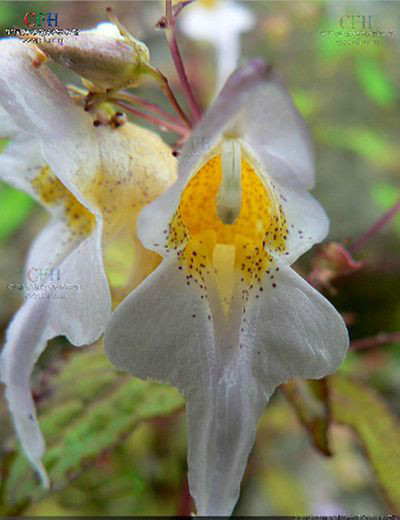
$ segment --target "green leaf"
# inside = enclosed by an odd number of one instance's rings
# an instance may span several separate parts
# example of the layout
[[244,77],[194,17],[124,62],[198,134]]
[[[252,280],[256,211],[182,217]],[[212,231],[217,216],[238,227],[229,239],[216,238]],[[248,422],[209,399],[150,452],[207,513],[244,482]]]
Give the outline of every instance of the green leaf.
[[21,226],[21,225],[27,218],[36,204],[33,199],[26,194],[20,191],[2,183],[0,183],[0,241],[5,239]]
[[[41,425],[47,444],[47,449],[44,458],[44,464],[49,474],[53,490],[62,489],[88,466],[93,464],[102,453],[114,447],[143,420],[167,415],[183,406],[183,400],[177,390],[171,387],[151,382],[145,382],[116,371],[107,360],[100,345],[84,351],[73,353],[43,394],[49,396],[41,407],[39,416]],[[46,495],[46,491],[41,488],[29,464],[20,452],[12,464],[3,491],[8,514],[18,511],[32,501],[36,501]]]
[[356,73],[361,86],[366,96],[378,105],[382,107],[387,107],[393,105],[396,99],[396,89],[394,83],[385,74],[381,68],[378,61],[375,57],[363,55],[358,55],[356,63]]
[[304,381],[306,380],[295,379],[285,384],[281,387],[285,395],[297,414],[298,418],[308,433],[311,441],[318,450],[325,455],[329,456],[332,454],[329,444],[328,431],[330,420],[330,415],[328,389],[327,384],[325,379]]
[[337,374],[328,378],[331,396],[332,418],[339,423],[351,427],[358,436],[364,447],[373,469],[385,494],[395,513],[400,513],[400,422],[387,407],[378,395],[368,387],[352,379]]

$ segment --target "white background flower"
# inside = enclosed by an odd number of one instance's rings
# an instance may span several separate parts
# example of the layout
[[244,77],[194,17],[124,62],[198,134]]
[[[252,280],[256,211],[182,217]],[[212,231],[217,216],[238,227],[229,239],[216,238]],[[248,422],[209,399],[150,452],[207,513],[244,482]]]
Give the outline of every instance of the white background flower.
[[244,4],[230,0],[198,0],[184,8],[179,17],[179,26],[184,34],[192,39],[211,43],[215,48],[217,64],[217,78],[216,93],[220,90],[228,77],[237,66],[240,56],[240,35],[252,29],[255,23],[253,14]]

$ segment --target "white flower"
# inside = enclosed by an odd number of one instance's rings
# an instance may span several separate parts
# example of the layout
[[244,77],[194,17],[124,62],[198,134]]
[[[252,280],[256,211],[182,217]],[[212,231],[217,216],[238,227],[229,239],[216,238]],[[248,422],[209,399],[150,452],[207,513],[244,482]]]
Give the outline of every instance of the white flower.
[[38,424],[29,386],[30,377],[34,364],[50,339],[63,334],[76,346],[92,343],[102,334],[111,313],[111,295],[103,264],[103,248],[123,229],[130,234],[139,254],[151,261],[136,237],[136,218],[139,210],[163,191],[175,178],[173,158],[169,149],[158,136],[149,131],[130,124],[117,128],[106,126],[93,127],[93,118],[71,99],[61,83],[44,65],[35,68],[36,51],[19,41],[8,39],[0,41],[0,136],[11,140],[0,157],[0,178],[29,193],[50,211],[51,220],[33,243],[26,263],[25,302],[15,316],[7,332],[6,341],[1,357],[1,379],[6,385],[6,395],[18,435],[27,456],[39,472],[43,483],[49,484],[41,459],[44,449],[44,441]]
[[219,92],[228,77],[237,66],[240,55],[240,34],[251,30],[255,23],[254,16],[248,8],[235,1],[229,0],[199,0],[188,6],[181,12],[178,19],[179,26],[185,35],[192,39],[209,42],[215,47],[217,62],[217,80],[216,91]]
[[188,463],[190,488],[199,515],[230,515],[239,495],[240,484],[255,437],[257,422],[275,388],[292,377],[319,378],[335,371],[345,355],[348,344],[348,336],[343,320],[330,303],[289,267],[302,254],[328,234],[328,220],[322,208],[308,193],[314,182],[313,159],[305,126],[278,78],[261,60],[255,60],[232,75],[183,150],[179,165],[179,178],[176,184],[142,211],[137,224],[142,244],[164,256],[163,262],[114,312],[105,334],[106,352],[116,366],[136,376],[169,382],[179,388],[187,400],[189,443]]

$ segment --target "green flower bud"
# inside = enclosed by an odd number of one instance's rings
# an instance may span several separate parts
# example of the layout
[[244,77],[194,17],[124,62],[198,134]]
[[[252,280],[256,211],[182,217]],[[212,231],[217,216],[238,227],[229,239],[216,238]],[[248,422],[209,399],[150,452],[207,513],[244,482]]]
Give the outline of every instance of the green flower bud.
[[103,34],[98,31],[85,31],[77,35],[72,35],[63,38],[63,45],[52,43],[48,43],[39,40],[35,45],[49,57],[57,63],[72,70],[101,90],[117,89],[130,86],[135,87],[141,83],[143,75],[149,67],[149,51],[146,45],[131,36],[114,36],[107,34]]

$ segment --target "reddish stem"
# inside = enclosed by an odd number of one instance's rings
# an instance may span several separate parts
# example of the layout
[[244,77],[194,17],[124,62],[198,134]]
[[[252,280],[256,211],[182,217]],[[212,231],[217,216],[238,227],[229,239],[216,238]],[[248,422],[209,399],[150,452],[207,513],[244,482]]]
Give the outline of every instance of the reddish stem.
[[171,0],[166,0],[166,23],[167,21],[166,35],[172,58],[180,80],[184,94],[191,111],[195,124],[201,119],[201,111],[195,98],[186,73],[181,55],[179,50],[174,31],[175,23],[175,18],[173,15],[172,4]]
[[123,100],[140,105],[163,117],[167,119],[172,123],[180,125],[181,121],[176,118],[169,113],[165,110],[156,104],[143,99],[133,94],[126,92],[118,92],[114,99],[119,100]]
[[178,114],[182,120],[187,126],[189,128],[191,128],[191,124],[183,110],[181,108],[174,94],[169,85],[168,79],[159,71],[157,71],[159,75],[160,80],[163,81],[161,85],[165,94]]
[[351,343],[351,350],[363,350],[376,347],[390,344],[400,342],[400,332],[395,332],[393,333],[381,333],[375,336],[353,341]]
[[400,211],[400,199],[396,204],[378,219],[364,234],[351,245],[348,249],[353,254],[363,248],[366,242],[367,242],[381,230],[386,224],[392,220],[398,211]]
[[118,106],[119,106],[128,112],[151,122],[156,125],[162,129],[171,131],[176,133],[181,136],[186,137],[189,131],[188,129],[183,126],[179,124],[172,123],[168,121],[163,120],[152,115],[144,113],[135,109],[123,102],[114,100],[113,103]]

